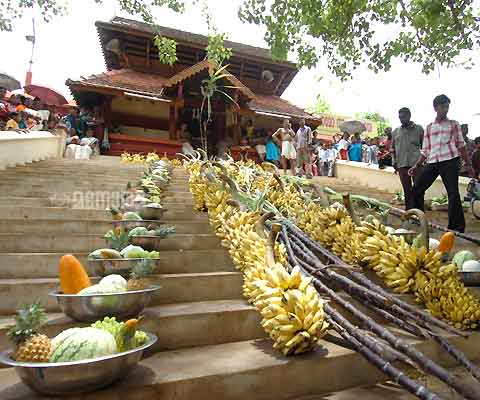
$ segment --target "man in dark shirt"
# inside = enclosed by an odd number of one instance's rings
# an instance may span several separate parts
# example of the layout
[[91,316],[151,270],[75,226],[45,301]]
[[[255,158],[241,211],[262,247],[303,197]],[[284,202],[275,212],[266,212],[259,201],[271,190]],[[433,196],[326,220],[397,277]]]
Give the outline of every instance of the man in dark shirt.
[[416,176],[412,177],[408,174],[409,169],[414,166],[420,155],[420,150],[422,146],[424,131],[422,127],[411,121],[411,113],[409,109],[405,107],[399,110],[399,119],[402,125],[395,129],[392,135],[392,141],[391,150],[393,165],[399,176],[403,188],[405,200],[405,206],[406,210],[413,208],[414,203],[412,194],[413,182]]

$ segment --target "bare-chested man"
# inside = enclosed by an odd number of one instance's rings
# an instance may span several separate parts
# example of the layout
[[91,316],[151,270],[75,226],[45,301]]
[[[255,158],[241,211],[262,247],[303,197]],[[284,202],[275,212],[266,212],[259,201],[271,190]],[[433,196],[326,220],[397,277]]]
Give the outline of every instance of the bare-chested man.
[[287,174],[287,161],[290,161],[291,176],[295,176],[296,152],[295,148],[294,143],[295,134],[291,127],[290,123],[288,119],[283,119],[283,127],[278,129],[273,136],[273,140],[277,143],[281,150],[281,158],[284,174]]

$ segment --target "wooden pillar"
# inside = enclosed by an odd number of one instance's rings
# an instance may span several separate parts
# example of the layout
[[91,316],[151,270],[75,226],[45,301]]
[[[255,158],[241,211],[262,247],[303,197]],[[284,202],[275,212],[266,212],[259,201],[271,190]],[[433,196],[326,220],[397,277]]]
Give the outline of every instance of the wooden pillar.
[[169,138],[172,140],[176,140],[176,132],[177,118],[176,116],[177,112],[177,108],[176,103],[171,103],[170,105],[169,126]]

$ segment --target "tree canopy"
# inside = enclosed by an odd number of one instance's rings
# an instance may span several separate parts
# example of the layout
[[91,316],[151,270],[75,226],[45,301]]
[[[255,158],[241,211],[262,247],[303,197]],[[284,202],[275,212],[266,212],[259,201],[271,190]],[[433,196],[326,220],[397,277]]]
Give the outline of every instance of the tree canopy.
[[312,105],[306,108],[306,111],[313,114],[330,113],[332,112],[330,103],[320,94],[318,94],[315,103]]
[[[471,60],[466,51],[480,49],[480,6],[478,1],[469,0],[259,0],[243,0],[238,15],[242,21],[264,26],[267,30],[265,39],[276,58],[285,59],[289,53],[295,53],[300,66],[314,67],[320,60],[328,62],[328,66],[339,78],[348,79],[359,65],[366,64],[374,71],[389,70],[394,59],[414,62],[421,65],[425,73],[431,72],[437,64],[447,66],[458,65],[471,66]],[[20,18],[25,9],[38,7],[47,21],[64,13],[66,3],[60,0],[1,0],[0,5],[0,30],[12,30],[16,18]],[[187,6],[198,3],[203,0],[117,0],[121,10],[140,17],[147,22],[154,23],[153,8],[166,7],[178,12],[183,12]],[[172,51],[172,44],[161,39],[157,43],[163,51]],[[167,59],[173,60],[174,54],[169,54]],[[100,4],[104,0],[92,0]]]
[[380,137],[381,136],[385,134],[385,130],[386,128],[391,126],[389,120],[383,116],[378,112],[365,112],[356,114],[356,118],[366,119],[371,121],[375,121],[377,124],[377,133]]

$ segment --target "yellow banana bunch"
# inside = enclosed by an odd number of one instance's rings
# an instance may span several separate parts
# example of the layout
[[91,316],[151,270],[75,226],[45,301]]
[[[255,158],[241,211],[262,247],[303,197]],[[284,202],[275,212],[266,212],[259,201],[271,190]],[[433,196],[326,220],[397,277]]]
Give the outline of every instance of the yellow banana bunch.
[[[263,316],[262,325],[274,343],[274,347],[286,355],[303,353],[312,349],[328,328],[323,311],[323,304],[318,294],[311,284],[311,280],[303,276],[297,266],[289,273],[283,265],[287,263],[285,247],[277,243],[274,249],[276,264],[271,267],[267,266],[267,241],[261,233],[256,231],[256,224],[261,214],[254,212],[245,212],[226,204],[230,196],[226,191],[221,190],[201,176],[197,167],[187,163],[186,167],[190,174],[190,188],[198,204],[206,204],[210,220],[217,234],[222,240],[222,245],[227,248],[237,269],[244,273],[243,293],[250,303],[254,304]],[[292,210],[293,200],[287,198],[285,210]],[[236,176],[238,169],[225,167]],[[250,178],[246,177],[243,182],[247,183]],[[267,184],[265,178],[262,184]]]

